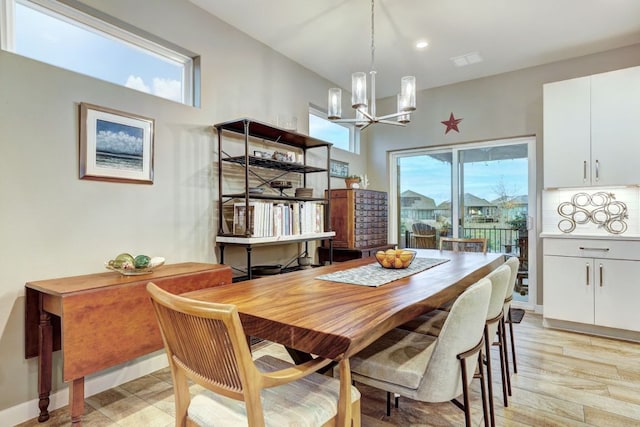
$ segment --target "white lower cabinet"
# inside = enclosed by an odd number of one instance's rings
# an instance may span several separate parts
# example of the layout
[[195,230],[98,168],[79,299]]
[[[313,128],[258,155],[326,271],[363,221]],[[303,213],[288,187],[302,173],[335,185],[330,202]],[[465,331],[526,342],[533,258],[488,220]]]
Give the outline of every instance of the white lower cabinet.
[[640,331],[640,316],[638,305],[640,298],[640,242],[609,242],[604,240],[544,239],[544,272],[543,276],[544,296],[544,318],[633,331]]
[[595,265],[594,271],[595,275],[594,291],[595,295],[594,324],[602,326],[636,331],[640,331],[640,315],[637,304],[640,300],[640,262],[636,261],[594,259]]

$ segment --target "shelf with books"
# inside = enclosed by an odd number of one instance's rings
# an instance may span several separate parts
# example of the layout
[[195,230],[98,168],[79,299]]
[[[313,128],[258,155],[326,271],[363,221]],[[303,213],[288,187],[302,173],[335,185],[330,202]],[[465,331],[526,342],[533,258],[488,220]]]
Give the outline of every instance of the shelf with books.
[[[303,254],[308,257],[308,241],[323,240],[325,246],[332,248],[332,240],[335,235],[331,228],[330,211],[330,201],[325,191],[330,192],[330,159],[331,143],[249,119],[245,118],[214,125],[218,135],[219,230],[216,242],[220,250],[220,262],[224,263],[225,246],[241,246],[246,248],[247,256],[246,270],[251,279],[251,248],[255,245],[262,245],[304,242]],[[325,197],[301,197],[286,193],[294,192],[293,187],[308,188],[307,174],[315,174],[321,177],[316,183],[321,182],[326,178],[326,187],[316,190],[318,194],[325,194]],[[314,154],[316,162],[327,161],[324,167],[308,163],[307,151],[312,149],[325,150]],[[274,150],[272,154],[261,150]]]

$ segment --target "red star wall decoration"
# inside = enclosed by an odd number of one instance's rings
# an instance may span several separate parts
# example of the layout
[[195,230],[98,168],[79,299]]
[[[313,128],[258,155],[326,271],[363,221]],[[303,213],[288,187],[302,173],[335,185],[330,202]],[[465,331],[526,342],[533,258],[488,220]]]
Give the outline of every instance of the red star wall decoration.
[[446,126],[445,135],[450,131],[453,130],[457,132],[459,132],[458,125],[463,119],[461,118],[457,119],[455,118],[453,113],[451,113],[449,119],[445,121],[440,122]]

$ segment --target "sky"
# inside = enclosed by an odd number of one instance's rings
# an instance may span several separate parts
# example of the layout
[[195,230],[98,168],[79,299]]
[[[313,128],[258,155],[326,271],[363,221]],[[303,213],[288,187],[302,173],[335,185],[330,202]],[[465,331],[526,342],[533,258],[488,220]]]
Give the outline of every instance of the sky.
[[101,120],[97,120],[96,127],[96,151],[141,156],[143,156],[144,143],[143,142],[144,132],[142,128]]
[[[464,192],[491,201],[501,196],[500,190],[504,188],[506,195],[515,196],[527,194],[528,190],[528,167],[526,158],[469,163],[465,163],[465,169]],[[434,199],[436,206],[442,202],[451,200],[451,170],[450,163],[444,162],[425,155],[400,158],[400,192],[410,190]]]
[[22,55],[64,68],[182,103],[182,64],[158,56],[145,53],[141,49],[130,46],[60,20],[17,3],[15,10],[15,51]]

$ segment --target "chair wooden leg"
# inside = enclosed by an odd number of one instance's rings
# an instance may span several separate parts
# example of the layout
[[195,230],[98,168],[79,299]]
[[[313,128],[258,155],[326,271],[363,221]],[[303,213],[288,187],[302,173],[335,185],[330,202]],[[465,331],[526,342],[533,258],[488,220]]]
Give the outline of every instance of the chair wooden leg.
[[509,387],[510,382],[508,374],[509,370],[505,355],[504,334],[504,319],[501,319],[498,325],[498,342],[497,344],[499,348],[500,363],[502,383],[503,395],[503,403],[505,407],[508,407],[508,403]]
[[511,315],[511,310],[509,310],[508,317],[508,318],[510,337],[511,350],[513,366],[514,373],[517,373],[516,355],[515,348],[514,330],[513,323]]
[[[510,378],[510,371],[508,359],[508,354],[506,342],[506,329],[505,322],[503,317],[499,325],[499,333],[501,344],[501,359],[504,360],[503,367],[506,383],[508,396],[512,396],[512,392]],[[505,398],[505,407],[508,406],[506,400],[506,395]]]
[[471,420],[470,403],[469,392],[467,384],[467,375],[465,359],[461,358],[460,360],[461,364],[462,383],[463,395],[463,404],[465,415],[465,427],[471,427]]
[[[391,392],[386,392],[386,398],[387,416],[391,416]],[[394,393],[394,405],[396,409],[399,407],[399,394]]]
[[[480,370],[486,363],[486,375],[488,394],[488,400],[490,415],[490,420],[491,426],[495,426],[495,418],[493,398],[492,370],[490,349],[491,347],[491,341],[489,338],[489,334],[487,325],[486,324],[484,330],[485,352],[484,359],[487,361],[483,363],[482,356],[480,356],[479,363]],[[484,382],[484,374],[480,377],[482,382]],[[482,391],[484,394],[484,386]]]
[[487,405],[491,405],[489,407],[491,410],[490,427],[495,427],[495,422],[493,410],[493,402],[488,400],[485,387],[485,377],[483,373],[482,366],[482,352],[479,352],[478,357],[479,379],[480,377],[481,393],[482,403],[484,420],[485,426],[489,415]]
[[390,396],[391,398],[391,394],[390,392],[386,392],[386,415],[389,416],[391,415],[391,401]]

